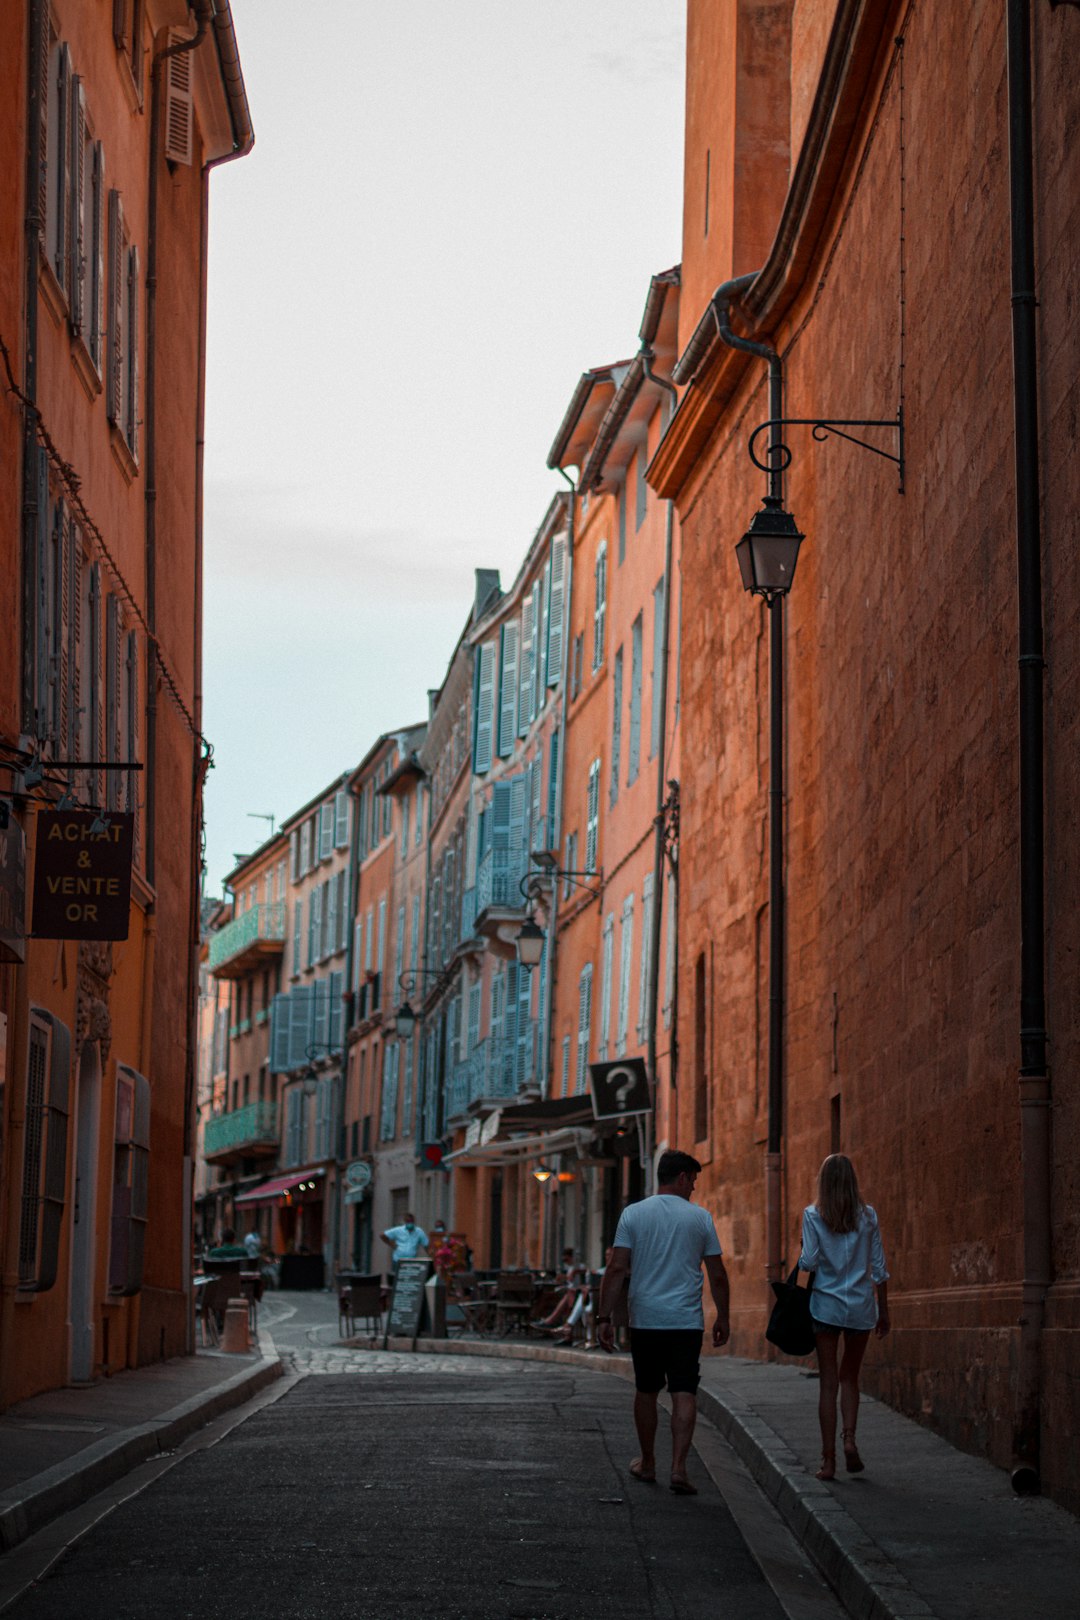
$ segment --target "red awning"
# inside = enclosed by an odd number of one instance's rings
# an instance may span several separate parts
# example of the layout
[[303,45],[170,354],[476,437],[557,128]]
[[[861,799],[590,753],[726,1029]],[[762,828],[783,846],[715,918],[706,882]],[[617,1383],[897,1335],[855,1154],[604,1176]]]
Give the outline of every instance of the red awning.
[[272,1203],[284,1193],[292,1191],[302,1184],[325,1176],[325,1167],[315,1167],[298,1170],[262,1183],[246,1192],[238,1195],[234,1201],[236,1205],[246,1205]]

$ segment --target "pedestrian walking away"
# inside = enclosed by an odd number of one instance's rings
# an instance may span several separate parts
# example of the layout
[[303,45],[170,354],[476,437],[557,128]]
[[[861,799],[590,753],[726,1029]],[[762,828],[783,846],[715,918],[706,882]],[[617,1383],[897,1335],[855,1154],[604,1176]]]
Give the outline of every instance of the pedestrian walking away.
[[[884,1338],[890,1327],[887,1297],[888,1274],[878,1220],[873,1207],[862,1202],[854,1165],[844,1154],[831,1154],[820,1165],[816,1203],[804,1209],[799,1269],[815,1273],[810,1301],[820,1375],[819,1413],[822,1441],[822,1463],[815,1477],[826,1482],[835,1478],[837,1398],[839,1392],[845,1465],[850,1474],[865,1470],[856,1442],[860,1369],[871,1331]],[[840,1356],[841,1333],[845,1342]]]
[[614,1347],[613,1315],[629,1272],[630,1345],[635,1377],[634,1417],[641,1453],[630,1465],[631,1476],[644,1483],[656,1482],[655,1439],[658,1424],[657,1399],[665,1384],[671,1396],[672,1457],[670,1486],[679,1495],[698,1494],[687,1473],[687,1460],[695,1424],[704,1326],[702,1268],[704,1264],[716,1313],[712,1334],[714,1348],[729,1341],[729,1284],[712,1215],[691,1203],[700,1163],[687,1153],[668,1149],[657,1162],[657,1193],[623,1210],[602,1281],[596,1327],[599,1344],[609,1353]]

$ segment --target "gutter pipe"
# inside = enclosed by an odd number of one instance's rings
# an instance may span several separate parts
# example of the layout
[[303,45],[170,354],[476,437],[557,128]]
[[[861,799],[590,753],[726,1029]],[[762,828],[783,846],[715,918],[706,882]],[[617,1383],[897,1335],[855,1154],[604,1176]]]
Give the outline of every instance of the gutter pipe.
[[[767,1278],[779,1281],[783,1271],[782,1236],[782,1192],[785,952],[783,697],[784,683],[784,596],[773,596],[768,605],[770,620],[770,669],[769,866],[768,1105],[766,1168],[766,1222]],[[718,334],[727,346],[767,360],[769,369],[770,468],[767,478],[768,496],[783,499],[783,476],[779,455],[783,401],[783,363],[773,348],[735,335],[730,326],[731,303],[760,273],[756,272],[732,279],[718,287],[709,303]]]
[[1052,1086],[1047,1061],[1045,991],[1043,629],[1038,438],[1038,394],[1033,201],[1031,23],[1029,0],[1007,0],[1007,30],[1016,532],[1018,589],[1019,747],[1020,1068],[1019,1083],[1023,1234],[1023,1276],[1018,1400],[1014,1416],[1012,1485],[1017,1494],[1033,1494],[1041,1489],[1042,1344],[1047,1294],[1052,1277],[1051,1147]]
[[[659,1087],[657,1067],[657,1019],[659,988],[660,951],[663,921],[663,884],[666,831],[666,739],[670,650],[670,614],[674,521],[674,501],[666,501],[659,712],[661,720],[657,756],[656,811],[654,818],[653,904],[650,922],[649,969],[647,985],[647,1068],[652,1106],[646,1121],[646,1148],[643,1165],[647,1195],[653,1191],[657,1096]],[[654,353],[644,345],[641,353],[645,378],[671,395],[674,410],[678,403],[677,391],[672,381],[653,372]],[[677,911],[674,924],[677,928]]]

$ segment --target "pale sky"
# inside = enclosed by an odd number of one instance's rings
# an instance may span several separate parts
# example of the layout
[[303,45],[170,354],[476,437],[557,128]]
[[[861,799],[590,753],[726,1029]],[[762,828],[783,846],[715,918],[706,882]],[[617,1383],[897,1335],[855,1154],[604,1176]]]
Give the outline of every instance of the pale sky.
[[216,752],[207,787],[207,893],[216,894],[237,853],[251,852],[270,830],[249,811],[286,817],[363,755],[381,732],[423,719],[470,608],[474,567],[499,567],[508,586],[560,481],[544,460],[582,370],[634,354],[650,276],[680,260],[685,0],[307,0],[231,0],[257,142],[252,154],[212,175],[206,484],[204,728]]

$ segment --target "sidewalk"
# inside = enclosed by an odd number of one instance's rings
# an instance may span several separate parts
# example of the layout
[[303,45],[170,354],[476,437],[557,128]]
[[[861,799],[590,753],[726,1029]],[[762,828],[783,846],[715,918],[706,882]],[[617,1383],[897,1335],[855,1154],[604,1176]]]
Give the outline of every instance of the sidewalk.
[[270,1341],[263,1336],[258,1346],[246,1355],[201,1349],[195,1355],[122,1372],[89,1387],[57,1389],[20,1403],[0,1415],[0,1552],[10,1549],[52,1519],[83,1501],[150,1457],[172,1448],[220,1413],[243,1402],[282,1373],[282,1366]]
[[[840,1456],[838,1479],[827,1485],[813,1478],[820,1461],[816,1380],[802,1367],[711,1356],[703,1358],[699,1410],[721,1432],[857,1620],[1073,1620],[1080,1611],[1080,1522],[1049,1500],[1014,1496],[1006,1472],[964,1453],[878,1401],[863,1396],[858,1437],[867,1472],[848,1477]],[[522,1356],[598,1368],[632,1379],[629,1357],[522,1343],[460,1340],[417,1342],[417,1352]],[[411,1348],[408,1341],[390,1341],[390,1348]]]

